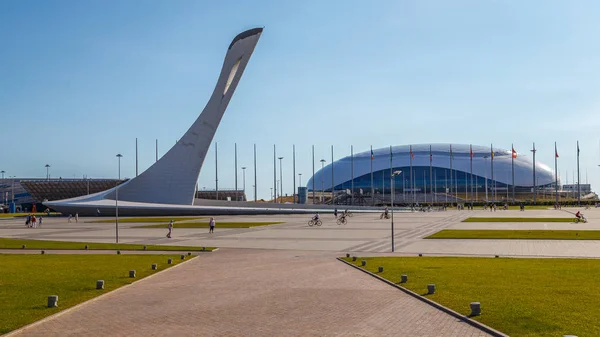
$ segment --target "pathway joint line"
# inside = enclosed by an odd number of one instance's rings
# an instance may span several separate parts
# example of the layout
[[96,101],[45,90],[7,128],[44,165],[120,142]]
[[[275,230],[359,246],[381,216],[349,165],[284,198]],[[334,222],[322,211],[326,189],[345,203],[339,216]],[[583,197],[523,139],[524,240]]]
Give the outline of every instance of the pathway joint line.
[[409,295],[430,305],[454,317],[459,319],[476,328],[484,332],[496,337],[509,337],[509,336],[488,326],[484,324],[474,320],[440,304],[424,297],[410,290],[403,287],[399,286],[392,282],[388,280],[370,272],[367,270],[354,265],[338,257],[337,260],[342,262],[371,276],[383,282],[404,292]]
[[24,332],[29,329],[38,325],[55,319],[63,315],[71,312],[84,306],[92,303],[118,291],[125,289],[133,285],[144,281],[154,276],[172,269],[191,261],[198,257],[197,255],[189,259],[187,259],[171,267],[157,271],[157,272],[144,278],[140,279],[108,292],[107,292],[71,307],[51,315],[7,333],[0,337],[9,337],[17,335]]

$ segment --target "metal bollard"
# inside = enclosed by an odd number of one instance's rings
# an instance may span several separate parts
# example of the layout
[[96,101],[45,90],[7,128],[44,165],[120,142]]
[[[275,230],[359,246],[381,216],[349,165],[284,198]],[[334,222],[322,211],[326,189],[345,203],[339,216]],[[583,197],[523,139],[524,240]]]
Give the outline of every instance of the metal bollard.
[[87,245],[85,245],[85,250],[88,250],[89,248],[89,246]]
[[143,250],[147,250],[147,246],[145,244],[143,247]]
[[355,256],[353,256],[352,259],[353,262],[357,260],[357,257]]
[[428,290],[428,294],[434,294],[436,290],[435,284],[428,284],[427,288]]
[[366,260],[362,260],[361,262],[361,266],[366,266],[367,262]]
[[101,290],[99,289],[104,289],[104,280],[97,280],[96,283],[96,289]]
[[157,270],[157,264],[152,264],[152,270]]
[[46,253],[45,252],[43,249],[41,252],[42,255]]
[[181,259],[184,260],[185,259],[185,255],[183,254],[181,254]]
[[120,250],[117,250],[117,254],[120,255],[121,254]]
[[130,270],[129,273],[129,277],[131,278],[135,278],[136,276],[136,271],[134,270]]
[[172,261],[173,262],[171,258],[169,258],[168,261],[169,266],[171,263],[172,265]]
[[380,273],[384,271],[384,267],[383,266],[379,266],[378,268],[378,272]]
[[190,252],[188,252],[188,256],[191,256],[193,254]]
[[58,296],[56,295],[50,295],[52,296],[48,296],[48,308],[58,307]]
[[481,311],[480,302],[471,302],[470,304],[471,312],[471,316],[477,316],[481,315]]
[[202,250],[205,251],[206,249],[206,247],[202,247]]
[[349,258],[350,256],[350,254],[348,253],[346,253],[346,258]]
[[417,255],[420,257],[422,257],[422,254],[420,253]]
[[402,274],[404,275],[401,275],[401,283],[407,283],[408,279],[408,276],[406,274]]
[[495,255],[495,258],[499,258],[499,255]]
[[26,247],[26,245],[22,245],[22,249],[25,249]]

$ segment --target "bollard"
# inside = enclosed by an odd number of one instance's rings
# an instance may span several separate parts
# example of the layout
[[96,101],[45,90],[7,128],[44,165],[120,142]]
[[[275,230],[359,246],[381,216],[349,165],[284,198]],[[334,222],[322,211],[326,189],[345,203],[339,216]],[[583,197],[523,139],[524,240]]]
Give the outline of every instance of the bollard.
[[366,260],[362,260],[361,262],[361,266],[366,266],[367,262]]
[[52,296],[48,296],[48,308],[58,307],[58,296],[56,295],[50,295]]
[[96,283],[96,288],[97,290],[104,289],[104,280],[97,280]]
[[172,264],[172,259],[170,258],[169,257],[168,262],[169,265]]
[[188,256],[191,256],[193,254],[190,252],[188,252]]
[[129,277],[131,278],[135,278],[136,276],[136,271],[134,270],[130,270],[129,273]]
[[435,288],[435,284],[428,284],[427,288],[428,290],[428,294],[434,294],[436,289]]
[[384,271],[384,267],[383,266],[379,266],[378,268],[378,272],[381,273]]
[[121,254],[120,250],[117,250],[117,254],[120,255]]
[[352,259],[353,262],[357,260],[357,257],[355,256],[353,256]]
[[181,254],[181,259],[184,260],[185,259],[185,255],[183,254]]
[[495,255],[495,258],[499,258],[499,255]]
[[206,247],[202,247],[202,250],[205,251],[206,249]]
[[477,316],[481,315],[481,311],[480,302],[471,302],[470,304],[471,312],[471,316]]
[[152,264],[152,270],[157,270],[157,264]]
[[407,283],[408,279],[408,276],[406,274],[402,274],[404,275],[401,275],[401,283]]
[[43,249],[41,252],[42,255],[46,253],[45,252]]
[[143,250],[147,250],[147,246],[145,244],[143,247]]
[[85,245],[85,250],[88,250],[89,248],[89,246],[87,245]]
[[346,258],[349,258],[350,256],[350,254],[348,253],[346,253]]
[[420,253],[417,255],[420,257],[422,257],[422,254]]
[[25,249],[26,247],[26,245],[22,245],[22,249]]

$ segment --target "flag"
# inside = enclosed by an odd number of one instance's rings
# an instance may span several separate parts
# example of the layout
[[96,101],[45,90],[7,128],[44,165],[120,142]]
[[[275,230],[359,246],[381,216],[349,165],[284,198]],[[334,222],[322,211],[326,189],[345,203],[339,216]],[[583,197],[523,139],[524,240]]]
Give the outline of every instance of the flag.
[[374,154],[372,148],[371,151],[371,160],[374,160]]
[[580,151],[579,144],[577,141],[577,153],[579,156]]
[[430,147],[430,164],[432,161],[432,153],[431,144]]
[[410,153],[411,159],[414,159],[414,154],[412,150],[412,146],[410,146]]
[[555,148],[555,158],[559,158],[559,157],[556,147]]
[[490,146],[491,156],[492,161],[494,158],[495,153],[494,153],[493,149],[493,145]]
[[474,155],[472,148],[472,145],[470,145],[470,157],[472,158]]
[[513,159],[517,158],[517,153],[514,148],[513,146],[512,149],[512,157]]

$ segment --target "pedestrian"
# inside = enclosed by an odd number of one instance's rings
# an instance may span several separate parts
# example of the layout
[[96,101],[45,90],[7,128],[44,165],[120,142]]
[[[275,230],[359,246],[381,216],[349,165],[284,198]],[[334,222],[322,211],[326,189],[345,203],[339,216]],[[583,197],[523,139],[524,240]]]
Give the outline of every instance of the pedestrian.
[[41,228],[43,219],[41,215],[39,218],[38,225],[38,227]]
[[71,222],[72,215],[70,213],[68,216],[68,223],[72,223]]
[[334,217],[336,217],[337,219],[338,212],[336,207],[334,210]]
[[171,238],[171,236],[174,224],[173,220],[170,220],[170,223],[168,225],[168,234],[166,236],[167,238]]
[[215,225],[215,221],[214,217],[212,217],[210,218],[209,227],[209,233],[213,233],[214,231]]
[[36,228],[36,218],[34,214],[31,219],[32,222],[31,225],[32,228]]
[[75,218],[76,223],[78,223],[78,213],[76,213]]
[[96,212],[97,216],[100,216],[100,211],[97,207],[97,211]]

